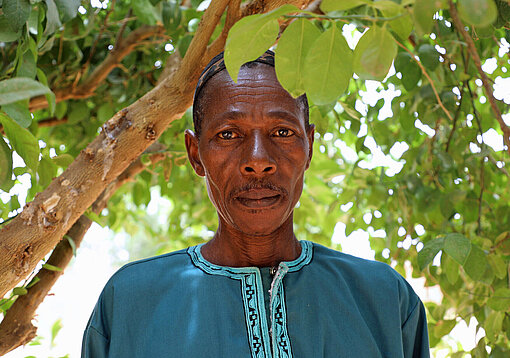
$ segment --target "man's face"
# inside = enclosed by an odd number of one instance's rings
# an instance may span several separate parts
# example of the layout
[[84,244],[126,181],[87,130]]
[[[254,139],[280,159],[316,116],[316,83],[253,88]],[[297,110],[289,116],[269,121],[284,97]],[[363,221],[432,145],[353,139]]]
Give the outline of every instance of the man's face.
[[302,192],[304,171],[308,168],[311,159],[313,139],[313,126],[306,130],[303,110],[297,101],[280,86],[273,68],[265,64],[250,68],[242,67],[236,85],[225,70],[212,77],[202,91],[202,105],[204,109],[199,140],[188,130],[186,134],[186,144],[190,161],[198,175],[205,176],[209,197],[219,213],[220,225],[227,225],[229,228],[251,236],[268,235],[274,232],[288,220],[292,221],[292,212]]

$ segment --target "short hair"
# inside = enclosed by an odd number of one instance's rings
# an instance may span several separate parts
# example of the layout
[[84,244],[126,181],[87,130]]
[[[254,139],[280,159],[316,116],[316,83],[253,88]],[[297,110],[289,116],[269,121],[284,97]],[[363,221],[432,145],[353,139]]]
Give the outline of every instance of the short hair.
[[[223,59],[223,52],[222,52],[211,60],[202,73],[197,84],[195,91],[193,103],[193,121],[195,133],[197,137],[200,137],[202,118],[203,118],[205,109],[203,103],[203,91],[209,79],[218,73],[226,70]],[[260,57],[253,61],[248,62],[242,65],[241,68],[254,68],[258,66],[265,65],[270,66],[274,68],[274,54],[272,51],[268,50]],[[310,127],[309,120],[309,104],[305,93],[296,99],[303,113],[305,127],[308,131]]]

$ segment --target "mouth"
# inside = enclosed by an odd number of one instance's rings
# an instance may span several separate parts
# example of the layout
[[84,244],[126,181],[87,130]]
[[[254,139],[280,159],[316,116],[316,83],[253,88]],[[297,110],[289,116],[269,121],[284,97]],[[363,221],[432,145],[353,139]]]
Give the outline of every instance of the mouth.
[[278,203],[283,196],[277,191],[268,189],[250,189],[242,192],[235,198],[241,205],[252,209],[256,209],[269,208]]

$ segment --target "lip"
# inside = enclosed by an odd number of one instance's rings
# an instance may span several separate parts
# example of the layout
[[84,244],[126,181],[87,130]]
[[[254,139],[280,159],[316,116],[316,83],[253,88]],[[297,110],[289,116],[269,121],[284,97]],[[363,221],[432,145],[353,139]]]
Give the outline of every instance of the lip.
[[256,209],[269,208],[277,204],[281,200],[282,196],[280,192],[274,190],[266,189],[250,189],[242,192],[235,198],[241,205],[252,209]]

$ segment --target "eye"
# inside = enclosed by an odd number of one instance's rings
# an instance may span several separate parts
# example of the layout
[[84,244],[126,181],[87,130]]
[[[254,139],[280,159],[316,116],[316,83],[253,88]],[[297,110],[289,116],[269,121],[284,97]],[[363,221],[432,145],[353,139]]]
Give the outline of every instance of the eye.
[[289,137],[295,134],[294,133],[292,130],[284,128],[279,128],[281,129],[277,129],[274,133],[274,136],[279,137]]
[[217,135],[220,139],[227,140],[234,139],[238,137],[238,135],[234,132],[229,130],[225,130],[217,134]]

